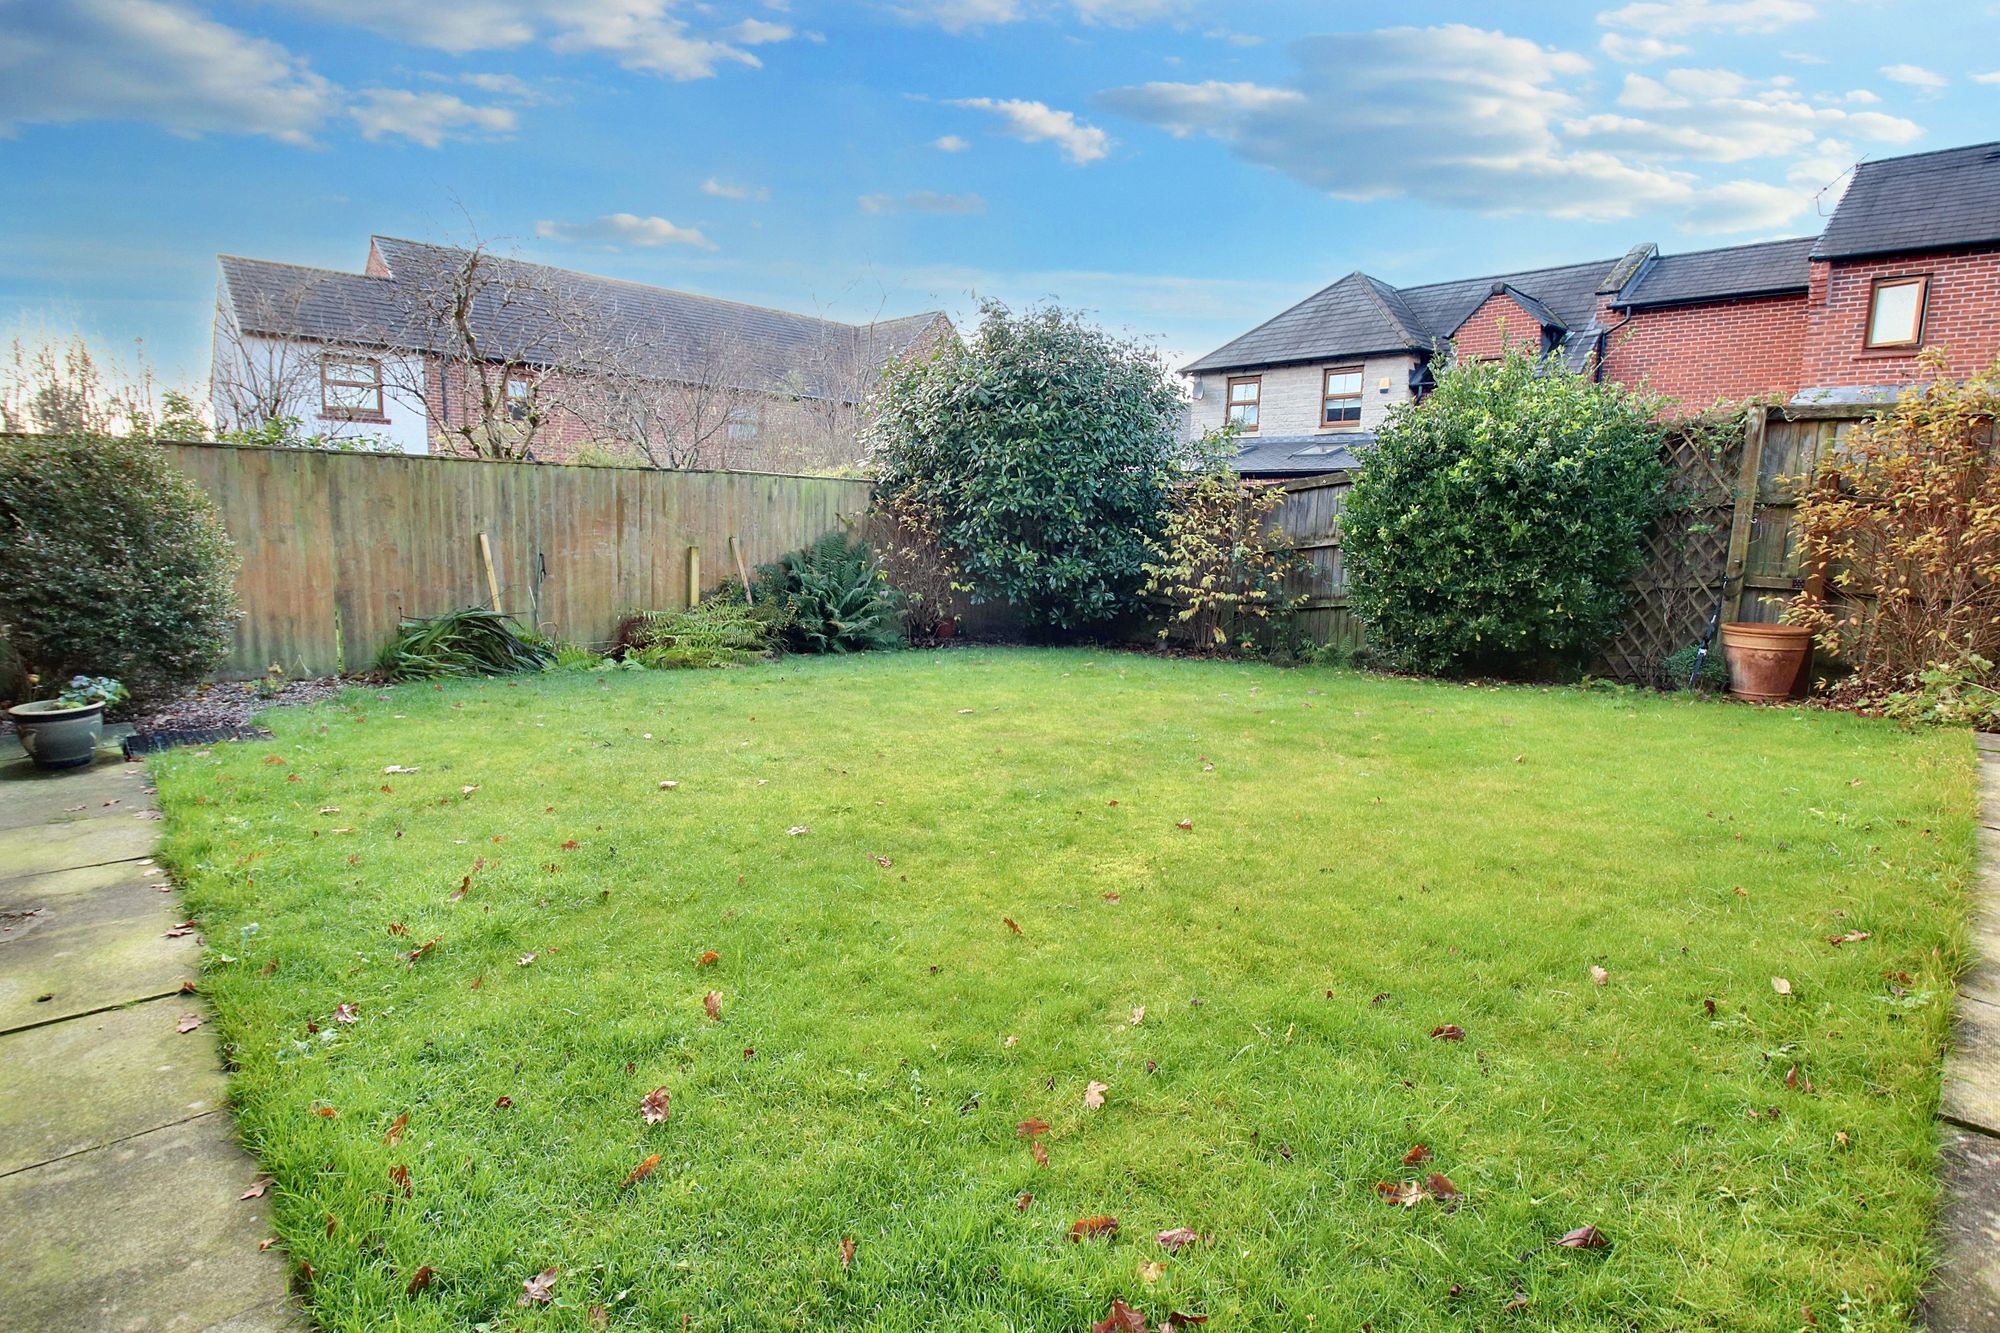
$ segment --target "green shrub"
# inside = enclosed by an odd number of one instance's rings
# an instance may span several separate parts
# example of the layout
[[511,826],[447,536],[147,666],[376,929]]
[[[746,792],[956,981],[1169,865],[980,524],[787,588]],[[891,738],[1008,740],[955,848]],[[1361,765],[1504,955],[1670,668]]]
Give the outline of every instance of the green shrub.
[[954,556],[976,602],[1008,601],[1037,632],[1070,631],[1100,623],[1128,608],[1143,576],[1147,539],[1160,531],[1169,488],[1187,451],[1180,440],[1181,395],[1157,354],[1138,344],[1120,341],[1067,312],[1049,307],[1017,316],[990,302],[970,343],[948,342],[934,357],[894,367],[877,395],[867,434],[880,470],[879,494],[889,504],[913,492],[921,509],[937,518],[935,540]]
[[634,613],[620,628],[624,662],[652,669],[707,668],[750,664],[762,659],[769,650],[769,621],[755,613],[740,596],[726,593],[708,598],[693,608],[675,612],[650,611]]
[[786,554],[773,564],[759,567],[756,588],[757,611],[767,620],[781,645],[792,651],[810,653],[842,653],[894,647],[903,640],[900,596],[890,587],[868,545],[832,530],[809,546]]
[[[1699,644],[1690,644],[1667,656],[1660,664],[1661,683],[1667,688],[1677,690],[1688,688],[1689,682],[1694,673],[1699,650]],[[1729,682],[1727,666],[1719,643],[1711,645],[1709,653],[1703,661],[1697,688],[1708,690],[1726,690]]]
[[1581,667],[1612,636],[1626,604],[1625,584],[1641,565],[1644,535],[1658,510],[1667,472],[1660,458],[1662,433],[1648,400],[1568,371],[1561,363],[1515,352],[1496,362],[1458,364],[1445,371],[1425,402],[1393,411],[1355,481],[1341,525],[1353,606],[1368,627],[1371,642],[1405,669],[1427,672],[1539,673]]
[[493,675],[540,670],[555,659],[555,649],[545,638],[523,629],[505,615],[482,608],[467,608],[434,617],[402,620],[397,633],[378,659],[377,667],[392,682],[448,676]]
[[143,699],[193,683],[223,661],[238,619],[234,585],[238,557],[211,500],[154,445],[143,439],[74,435],[0,440],[0,632],[26,668],[48,685],[77,674],[115,676]]

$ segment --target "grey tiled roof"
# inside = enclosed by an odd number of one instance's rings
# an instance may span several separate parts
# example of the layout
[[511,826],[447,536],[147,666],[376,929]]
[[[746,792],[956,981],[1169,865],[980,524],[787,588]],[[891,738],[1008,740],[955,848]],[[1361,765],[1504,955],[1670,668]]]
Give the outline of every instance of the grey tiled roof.
[[1592,322],[1597,284],[1618,260],[1608,259],[1589,263],[1399,289],[1362,273],[1351,274],[1183,369],[1188,372],[1233,369],[1374,353],[1431,351],[1444,342],[1501,285],[1512,289],[1561,327],[1580,328]]
[[1813,251],[1814,258],[1826,259],[1943,248],[2000,241],[2000,143],[1988,143],[1862,163],[1855,169],[1854,178]]
[[1809,257],[1817,238],[1805,237],[1724,248],[1687,254],[1659,256],[1641,270],[1636,281],[1611,303],[1619,309],[1807,290],[1809,275]]
[[[479,342],[500,357],[549,366],[586,367],[605,347],[634,350],[644,373],[665,380],[722,378],[736,387],[824,398],[850,396],[944,316],[933,312],[860,326],[493,256],[495,278],[475,298],[471,322]],[[243,331],[326,342],[435,351],[447,346],[437,321],[424,313],[467,255],[467,251],[377,236],[373,242],[391,274],[382,278],[224,256],[221,261],[223,297]]]
[[1354,470],[1360,466],[1361,458],[1375,444],[1376,436],[1371,432],[1353,431],[1335,435],[1305,435],[1281,437],[1239,436],[1237,453],[1230,463],[1243,476],[1295,476]]

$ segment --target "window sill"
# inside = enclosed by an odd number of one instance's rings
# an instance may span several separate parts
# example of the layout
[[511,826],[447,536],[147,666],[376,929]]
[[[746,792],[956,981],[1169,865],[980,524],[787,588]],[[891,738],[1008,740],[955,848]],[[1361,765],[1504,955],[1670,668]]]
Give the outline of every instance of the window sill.
[[1316,427],[1314,434],[1332,435],[1354,433],[1360,432],[1363,428],[1359,423],[1349,425]]
[[376,416],[356,414],[333,414],[323,413],[318,416],[319,421],[346,424],[390,425],[392,421],[386,416]]
[[1924,344],[1917,343],[1891,347],[1865,347],[1854,354],[1853,359],[1859,361],[1870,361],[1911,358],[1920,354],[1925,348]]

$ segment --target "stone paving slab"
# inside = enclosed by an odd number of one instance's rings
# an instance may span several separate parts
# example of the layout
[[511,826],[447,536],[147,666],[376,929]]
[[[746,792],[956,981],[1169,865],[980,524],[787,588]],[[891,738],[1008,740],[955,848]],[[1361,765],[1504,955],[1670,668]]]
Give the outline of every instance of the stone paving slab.
[[0,829],[16,829],[128,814],[146,805],[144,790],[149,784],[143,765],[124,762],[116,749],[100,750],[98,763],[87,768],[55,771],[37,769],[23,756],[0,765],[0,793]]
[[12,877],[95,865],[146,857],[154,851],[161,831],[158,821],[127,816],[0,830],[0,873]]
[[1954,1124],[2000,1138],[2000,1007],[1961,995],[1957,1008],[1953,1047],[1946,1061],[1941,1108],[1943,1117]]
[[[6,1299],[0,1302],[0,1330],[123,1333],[192,1333],[272,1310],[285,1288],[285,1261],[276,1249],[260,1254],[257,1243],[271,1234],[268,1199],[240,1201],[238,1195],[255,1177],[255,1167],[233,1140],[229,1116],[217,1112],[0,1178],[0,1213],[6,1232]],[[247,1327],[286,1327],[252,1322]]]
[[178,996],[0,1036],[0,1067],[8,1072],[0,1087],[0,1176],[223,1108],[227,1085],[211,1042],[176,1032],[179,1017],[199,1007]]
[[[71,870],[47,872],[0,879],[0,913],[21,913],[37,908],[55,908],[108,891],[120,891],[134,885],[156,898],[166,897],[146,887],[164,880],[164,874],[159,868],[140,861],[125,861]],[[0,942],[11,936],[4,930],[12,921],[0,918]]]
[[135,892],[153,898],[146,911],[92,920],[86,911],[74,924],[55,924],[4,937],[0,947],[0,1032],[171,993],[198,974],[200,952],[193,935],[174,940],[163,937],[173,922],[174,900],[139,885]]
[[1919,1315],[1928,1333],[1992,1333],[2000,1328],[2000,1140],[1975,1132],[1947,1128],[1943,1146],[1945,1205],[1941,1221],[1942,1239],[1948,1257],[1926,1292]]

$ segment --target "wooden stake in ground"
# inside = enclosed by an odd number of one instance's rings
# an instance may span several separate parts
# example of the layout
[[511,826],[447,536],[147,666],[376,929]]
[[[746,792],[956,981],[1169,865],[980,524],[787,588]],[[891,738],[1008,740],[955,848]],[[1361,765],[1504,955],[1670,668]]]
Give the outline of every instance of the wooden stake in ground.
[[699,603],[700,597],[700,546],[691,545],[686,548],[687,605],[690,609]]
[[489,535],[483,531],[478,534],[478,542],[484,566],[491,607],[496,612],[501,612],[500,597]]
[[743,586],[746,605],[754,606],[754,600],[749,573],[736,536],[732,533],[728,539],[728,547],[739,573]]

